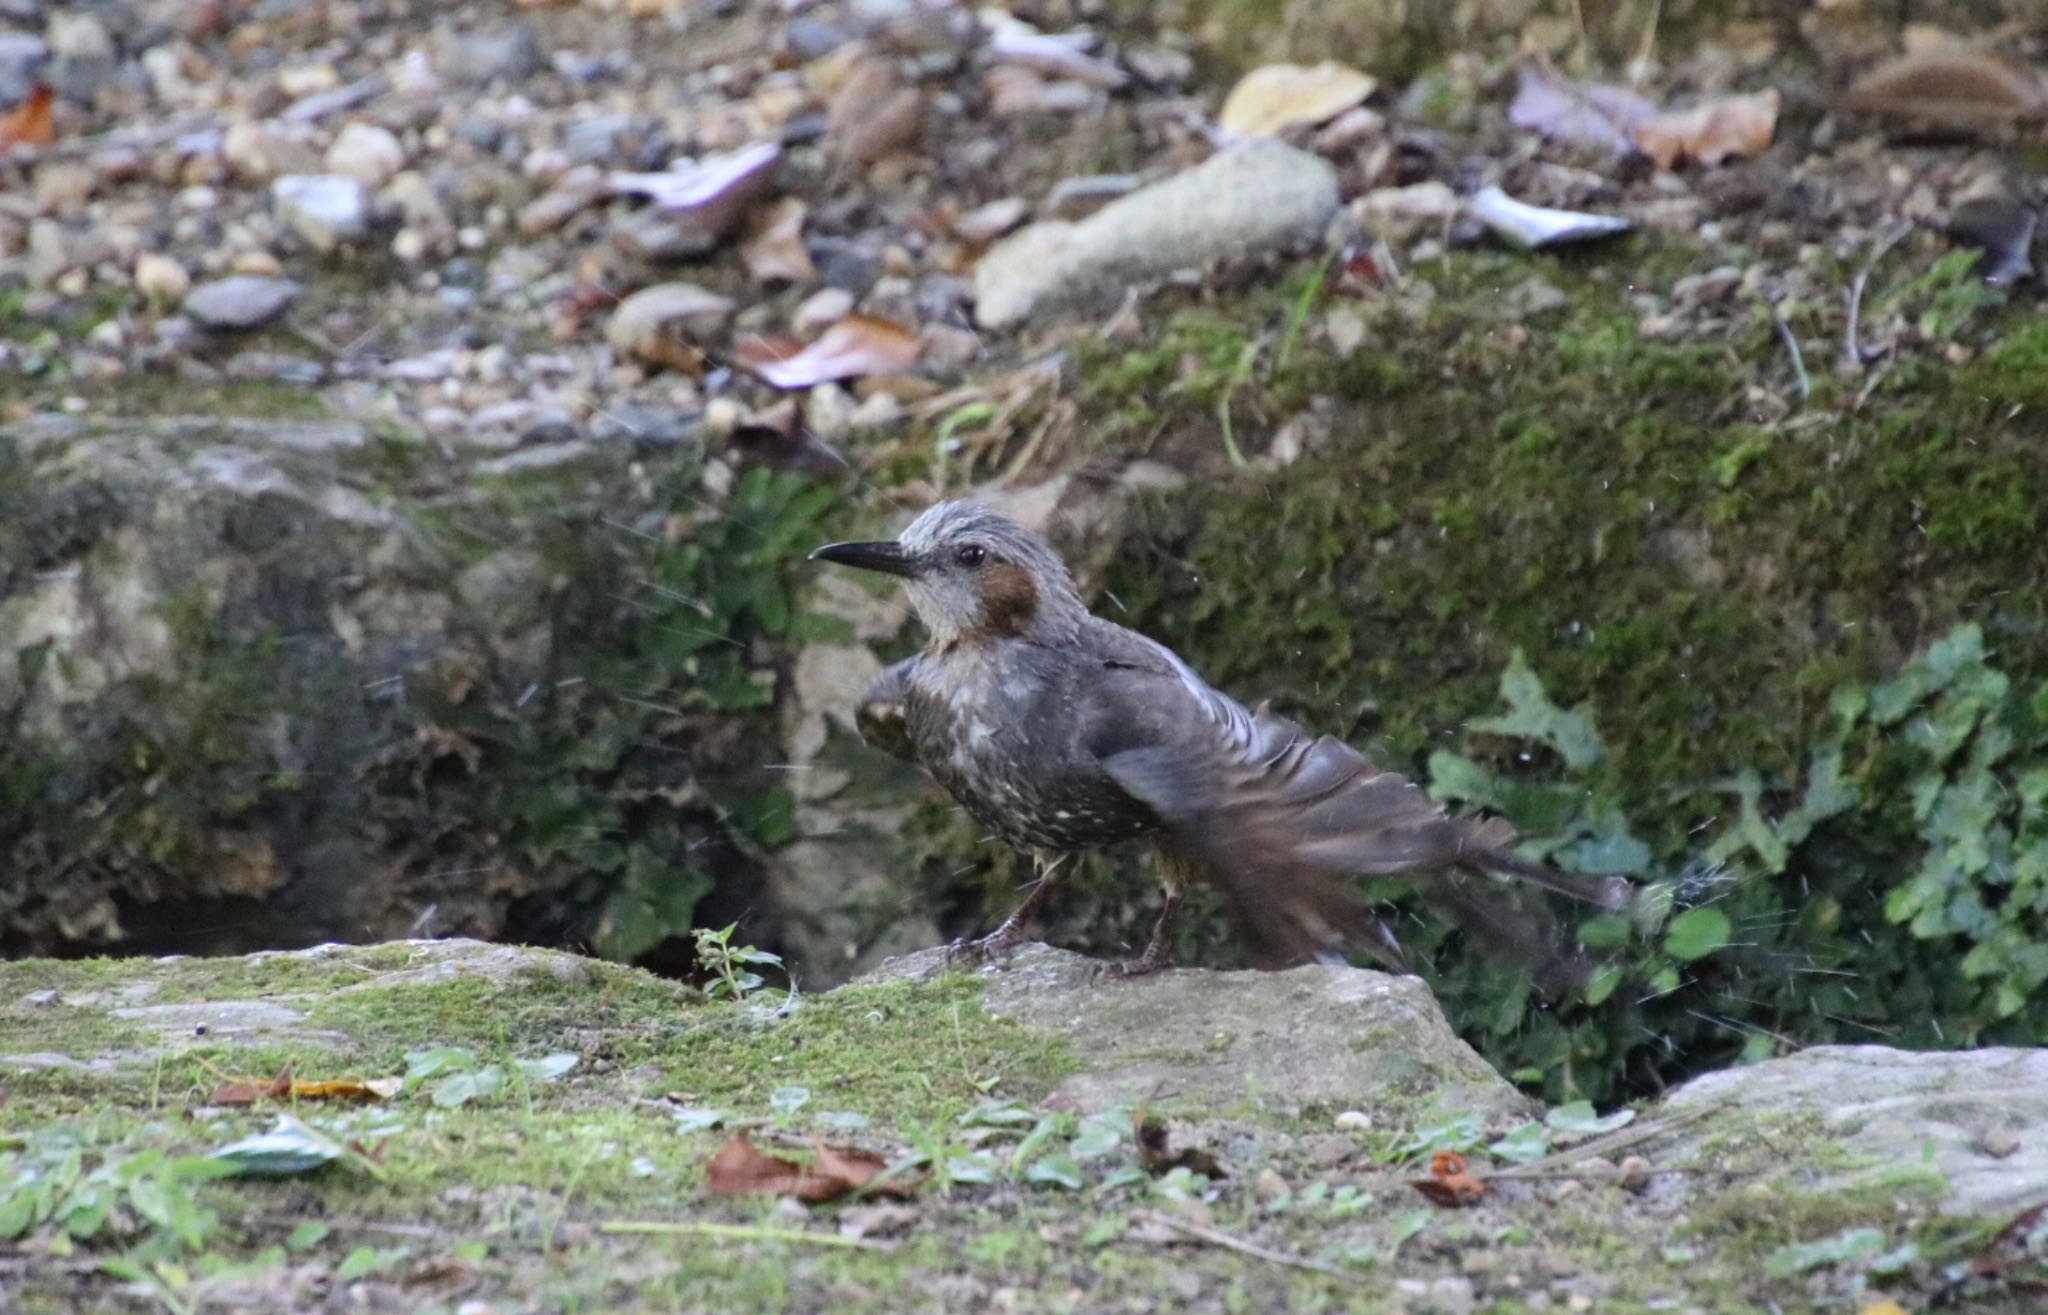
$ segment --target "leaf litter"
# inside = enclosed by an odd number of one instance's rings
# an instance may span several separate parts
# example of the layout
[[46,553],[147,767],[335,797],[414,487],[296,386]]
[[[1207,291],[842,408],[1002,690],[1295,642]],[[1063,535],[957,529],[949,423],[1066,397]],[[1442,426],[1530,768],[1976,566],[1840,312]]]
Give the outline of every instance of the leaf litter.
[[706,1163],[706,1189],[713,1195],[779,1195],[813,1205],[831,1202],[864,1190],[877,1195],[907,1197],[916,1190],[913,1182],[894,1179],[877,1182],[889,1163],[881,1156],[863,1150],[836,1148],[814,1139],[812,1159],[804,1163],[763,1152],[743,1134],[737,1134]]

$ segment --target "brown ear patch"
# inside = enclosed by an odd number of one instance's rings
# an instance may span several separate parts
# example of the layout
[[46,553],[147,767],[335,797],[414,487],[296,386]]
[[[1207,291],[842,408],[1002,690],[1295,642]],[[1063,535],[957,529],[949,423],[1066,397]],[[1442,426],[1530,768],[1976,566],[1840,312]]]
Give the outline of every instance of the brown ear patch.
[[1006,562],[993,565],[983,572],[980,580],[983,606],[982,627],[987,633],[1010,636],[1020,634],[1028,627],[1038,610],[1040,601],[1037,587],[1029,571],[1021,565]]

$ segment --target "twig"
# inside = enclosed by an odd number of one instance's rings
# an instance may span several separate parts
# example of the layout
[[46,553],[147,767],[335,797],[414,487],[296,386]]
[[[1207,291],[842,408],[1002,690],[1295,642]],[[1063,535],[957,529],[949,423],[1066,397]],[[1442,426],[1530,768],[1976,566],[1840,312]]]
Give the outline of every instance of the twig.
[[1553,1171],[1576,1161],[1628,1148],[1650,1140],[1705,1117],[1723,1108],[1724,1102],[1709,1104],[1654,1120],[1647,1120],[1523,1165],[1486,1173],[1487,1181],[1547,1177]]
[[1800,346],[1781,310],[1773,305],[1771,311],[1776,330],[1788,349],[1795,374],[1798,396],[1801,402],[1805,402],[1810,396],[1811,387]]
[[1174,1230],[1205,1243],[1231,1250],[1274,1264],[1317,1272],[1355,1282],[1363,1281],[1363,1275],[1323,1261],[1269,1249],[1222,1231],[1158,1212],[1140,1211],[1134,1216],[1141,1222]]
[[882,1241],[807,1230],[760,1225],[740,1225],[696,1221],[615,1220],[599,1222],[597,1231],[606,1234],[632,1234],[700,1236],[739,1241],[777,1241],[859,1250],[893,1251],[896,1244]]
[[1883,257],[1911,231],[1910,225],[1896,228],[1876,246],[1869,259],[1854,277],[1847,295],[1847,309],[1843,358],[1844,362],[1860,368],[1866,361],[1859,339],[1860,307],[1869,276]]

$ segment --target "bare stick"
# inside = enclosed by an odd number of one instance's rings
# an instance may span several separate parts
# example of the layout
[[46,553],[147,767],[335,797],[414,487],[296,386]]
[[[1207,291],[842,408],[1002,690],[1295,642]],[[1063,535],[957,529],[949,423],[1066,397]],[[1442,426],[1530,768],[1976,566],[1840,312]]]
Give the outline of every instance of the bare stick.
[[596,1226],[599,1233],[687,1236],[700,1236],[739,1241],[776,1241],[848,1249],[890,1251],[896,1249],[894,1243],[809,1230],[757,1225],[740,1225],[701,1221],[614,1220],[601,1222]]
[[1362,1281],[1364,1276],[1336,1265],[1310,1258],[1272,1250],[1219,1230],[1158,1212],[1142,1211],[1134,1216],[1142,1222],[1167,1228],[1206,1243],[1241,1253],[1273,1264],[1313,1271],[1354,1282]]
[[1658,1119],[1645,1121],[1520,1166],[1489,1172],[1485,1175],[1487,1181],[1547,1177],[1553,1171],[1576,1161],[1624,1149],[1649,1141],[1719,1110],[1723,1105],[1715,1102]]
[[1776,330],[1788,349],[1795,374],[1798,397],[1804,403],[1810,396],[1810,382],[1799,343],[1782,312],[1775,306],[1771,308]]
[[1847,297],[1847,312],[1843,358],[1845,362],[1860,368],[1866,361],[1859,339],[1860,307],[1869,276],[1881,259],[1911,231],[1910,226],[1903,226],[1895,229],[1878,243],[1869,259],[1853,278]]

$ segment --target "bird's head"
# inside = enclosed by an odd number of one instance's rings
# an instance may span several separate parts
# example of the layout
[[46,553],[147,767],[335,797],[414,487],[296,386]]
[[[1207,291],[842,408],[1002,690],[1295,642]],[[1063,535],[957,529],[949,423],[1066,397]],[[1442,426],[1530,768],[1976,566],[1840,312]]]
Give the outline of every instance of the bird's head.
[[837,543],[818,548],[812,558],[899,576],[904,580],[911,602],[936,645],[1013,636],[1051,643],[1070,637],[1087,612],[1063,561],[1040,537],[977,502],[949,501],[936,504],[913,521],[896,540]]

